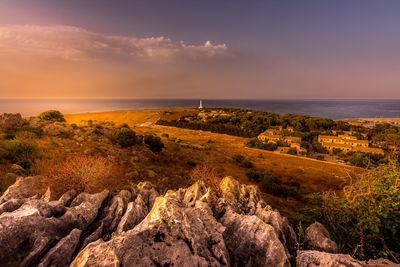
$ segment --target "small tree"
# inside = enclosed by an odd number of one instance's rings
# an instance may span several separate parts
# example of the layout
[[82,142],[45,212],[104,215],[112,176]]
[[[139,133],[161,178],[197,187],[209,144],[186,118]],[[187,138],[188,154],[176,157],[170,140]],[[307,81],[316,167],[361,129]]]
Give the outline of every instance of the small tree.
[[40,119],[49,121],[64,122],[66,121],[63,114],[59,111],[55,110],[47,110],[49,111],[42,112],[39,116]]
[[160,153],[164,147],[165,147],[163,141],[162,143],[161,138],[155,135],[145,135],[144,138],[144,143],[149,147],[151,151],[156,153]]
[[135,145],[137,141],[136,133],[126,125],[122,125],[114,131],[113,136],[114,141],[120,145],[122,147],[129,147]]

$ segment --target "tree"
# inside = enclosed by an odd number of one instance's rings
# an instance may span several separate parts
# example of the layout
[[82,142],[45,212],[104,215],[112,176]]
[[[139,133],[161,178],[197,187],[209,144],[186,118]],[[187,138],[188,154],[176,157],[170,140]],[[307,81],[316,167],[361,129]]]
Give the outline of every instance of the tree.
[[155,135],[145,135],[144,138],[144,143],[149,147],[151,151],[156,153],[160,153],[164,147],[164,143],[161,140],[161,138]]

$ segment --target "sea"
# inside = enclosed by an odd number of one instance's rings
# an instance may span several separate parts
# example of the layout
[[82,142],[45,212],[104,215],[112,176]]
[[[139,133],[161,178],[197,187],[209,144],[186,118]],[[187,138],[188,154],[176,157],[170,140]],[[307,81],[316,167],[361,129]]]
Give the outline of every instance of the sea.
[[[230,108],[237,108],[257,110],[272,112],[282,114],[295,114],[315,116],[337,119],[357,118],[366,117],[375,117],[400,118],[400,100],[254,100],[204,99],[202,101],[204,107],[217,108],[217,107]],[[93,112],[138,109],[147,109],[177,107],[199,107],[199,99],[0,99],[0,113],[21,113],[23,117],[34,116],[45,110],[56,109],[65,114]]]

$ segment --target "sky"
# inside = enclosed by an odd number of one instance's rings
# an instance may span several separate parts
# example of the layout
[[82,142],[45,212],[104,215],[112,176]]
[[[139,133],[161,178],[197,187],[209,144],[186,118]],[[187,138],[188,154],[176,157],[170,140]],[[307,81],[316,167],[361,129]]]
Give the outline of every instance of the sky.
[[266,99],[400,99],[400,1],[342,0],[330,1],[308,0],[245,1],[233,0],[226,1],[164,0],[128,1],[88,0],[0,0],[0,98],[179,98]]

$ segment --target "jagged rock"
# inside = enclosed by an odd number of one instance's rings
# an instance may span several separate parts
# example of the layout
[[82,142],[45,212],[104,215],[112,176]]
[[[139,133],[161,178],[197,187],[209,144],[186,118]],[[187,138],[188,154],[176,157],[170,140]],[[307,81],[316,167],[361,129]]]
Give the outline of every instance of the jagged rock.
[[211,190],[209,186],[208,188],[204,182],[205,181],[198,181],[191,186],[187,188],[181,189],[183,188],[176,190],[178,191],[168,191],[165,196],[168,197],[172,197],[178,199],[184,203],[187,207],[194,207],[197,201],[201,201],[209,203],[211,207],[213,205],[212,201]]
[[367,266],[370,267],[399,267],[400,265],[400,264],[397,264],[389,260],[380,258],[380,259],[371,260],[367,261]]
[[305,235],[304,239],[306,248],[312,250],[316,250],[331,253],[338,253],[339,249],[336,243],[330,239],[330,235],[328,231],[323,225],[318,222],[315,222],[309,226],[305,231]]
[[38,129],[42,127],[45,123],[46,122],[37,117],[29,117],[28,119],[28,123],[32,128],[36,128]]
[[55,123],[50,123],[46,125],[42,128],[44,133],[49,135],[52,136],[63,136],[63,137],[72,135],[73,131],[74,130],[70,127],[69,127],[63,123],[57,122],[53,122]]
[[0,127],[3,128],[11,128],[20,127],[24,125],[25,123],[24,119],[22,118],[21,114],[17,113],[18,114],[3,113],[5,114],[0,115]]
[[12,164],[11,166],[11,170],[15,173],[21,173],[25,172],[25,169],[19,165],[17,164]]
[[167,266],[225,266],[229,265],[229,257],[224,244],[222,236],[223,228],[215,219],[212,215],[211,211],[206,203],[201,202],[195,207],[185,207],[181,202],[171,198],[163,197],[158,197],[155,202],[152,210],[142,222],[131,230],[123,233],[107,242],[99,241],[90,244],[82,251],[77,256],[71,266],[99,266],[101,258],[106,259],[111,263],[107,266]]
[[290,266],[290,260],[285,248],[280,241],[274,229],[271,225],[265,223],[255,215],[243,215],[235,213],[232,209],[229,209],[221,219],[220,222],[226,227],[226,231],[223,233],[224,239],[230,254],[232,266]]
[[231,177],[225,177],[220,183],[219,187],[221,192],[222,198],[218,199],[216,209],[221,217],[225,212],[226,206],[228,209],[232,209],[237,213],[242,214],[255,215],[265,223],[271,225],[279,239],[286,249],[291,262],[295,262],[296,250],[296,234],[285,217],[281,216],[279,212],[274,210],[263,201],[258,189],[256,186],[240,184],[238,181]]
[[[302,251],[296,256],[296,236],[287,219],[274,210],[263,201],[259,192],[255,186],[241,185],[231,177],[227,177],[222,180],[219,188],[211,188],[200,180],[190,187],[168,192],[161,197],[153,184],[144,181],[131,189],[120,191],[113,195],[106,190],[96,194],[82,193],[78,195],[75,191],[67,191],[59,200],[54,200],[50,189],[44,194],[36,189],[41,180],[39,176],[18,179],[0,199],[0,261],[3,266],[157,266],[292,266],[297,262],[298,266],[346,266],[350,267],[365,266],[395,266],[390,262],[380,261],[360,262],[347,255],[326,253],[314,250]],[[313,244],[313,248],[326,248],[329,233],[316,223],[306,231],[306,239]]]
[[99,210],[103,202],[108,195],[108,190],[101,193],[90,195],[84,193],[79,195],[73,202],[70,208],[60,205],[63,201],[50,203],[37,199],[26,201],[23,205],[13,212],[5,212],[0,215],[0,244],[2,244],[0,251],[0,261],[3,266],[30,266],[38,264],[41,255],[45,254],[52,247],[75,228],[84,231],[96,218]]
[[108,239],[112,232],[114,232],[118,224],[126,209],[127,205],[131,198],[131,193],[126,190],[122,190],[111,200],[111,204],[105,209],[103,214],[97,223],[97,226],[93,233],[86,238],[83,243],[83,247],[92,242],[97,240],[101,238]]
[[222,179],[219,186],[221,194],[221,196],[227,205],[233,207],[235,211],[239,213],[254,214],[256,210],[258,204],[262,199],[257,188],[257,186],[253,185],[247,185],[241,184],[236,180],[232,177],[229,176]]
[[80,236],[82,231],[78,229],[73,229],[69,234],[58,242],[43,258],[38,265],[38,267],[46,267],[55,266],[59,267],[68,266],[71,261],[72,256],[79,241]]
[[30,198],[24,199],[11,199],[7,201],[0,205],[0,215],[4,212],[11,212],[18,209],[20,207],[26,202],[33,199],[37,199],[37,196],[35,196]]
[[8,188],[0,198],[0,204],[12,199],[19,199],[28,198],[36,194],[40,194],[42,192],[40,191],[41,185],[41,176],[32,176],[28,177],[19,177],[17,178],[15,183]]
[[310,250],[308,251],[299,251],[297,258],[297,267],[312,267],[317,266],[332,267],[362,267],[367,265],[363,262],[356,260],[349,255],[341,254],[332,254],[324,252]]
[[277,236],[289,253],[291,258],[291,262],[295,262],[297,240],[296,235],[287,218],[282,216],[279,212],[274,210],[269,206],[267,205],[263,207],[263,203],[259,202],[256,210],[255,215],[259,218],[264,222],[272,226]]
[[131,229],[143,220],[149,212],[154,203],[155,199],[158,195],[156,191],[152,188],[150,184],[144,185],[146,184],[141,184],[141,187],[146,187],[152,189],[147,189],[137,190],[136,197],[134,201],[128,203],[125,214],[122,217],[117,227],[116,233],[120,233]]

